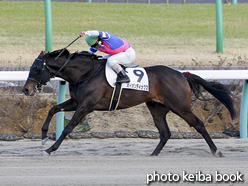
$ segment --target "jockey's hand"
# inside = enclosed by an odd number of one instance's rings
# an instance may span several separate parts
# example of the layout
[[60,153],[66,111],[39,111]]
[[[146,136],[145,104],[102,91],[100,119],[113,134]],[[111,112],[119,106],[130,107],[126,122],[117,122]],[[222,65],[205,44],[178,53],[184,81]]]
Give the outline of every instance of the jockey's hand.
[[85,36],[85,32],[80,32],[79,37],[81,38]]

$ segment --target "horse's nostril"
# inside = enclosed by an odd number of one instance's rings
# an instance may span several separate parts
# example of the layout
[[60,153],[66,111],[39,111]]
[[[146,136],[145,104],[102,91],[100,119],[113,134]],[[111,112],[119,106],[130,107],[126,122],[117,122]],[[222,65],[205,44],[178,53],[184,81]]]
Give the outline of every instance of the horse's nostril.
[[21,91],[26,95],[28,94],[29,90],[26,88]]

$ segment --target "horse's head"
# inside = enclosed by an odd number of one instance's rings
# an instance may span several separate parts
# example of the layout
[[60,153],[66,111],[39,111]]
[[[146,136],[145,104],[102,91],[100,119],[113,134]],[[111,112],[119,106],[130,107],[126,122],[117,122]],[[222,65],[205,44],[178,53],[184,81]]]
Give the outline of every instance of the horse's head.
[[36,58],[31,67],[30,70],[28,78],[22,90],[23,93],[28,96],[33,96],[38,88],[39,92],[41,90],[41,86],[46,84],[49,80],[50,82],[50,75],[49,70],[46,63],[46,56],[47,54],[43,52],[41,52],[39,56]]
[[[87,74],[87,72],[91,71],[93,63],[93,70],[92,75],[94,72],[94,66],[93,60],[96,60],[100,57],[95,55],[84,51],[79,53],[70,54],[69,50],[60,49],[62,50],[57,50],[50,53],[41,52],[39,56],[35,60],[32,66],[31,66],[28,78],[22,90],[25,95],[32,96],[34,95],[37,89],[40,91],[42,86],[46,84],[50,79],[52,77],[60,77],[66,81],[70,80],[75,82],[80,80],[80,78],[83,74]],[[71,69],[78,70],[78,73],[74,73],[72,78],[71,73],[64,73],[64,71],[67,67],[70,60],[75,62],[71,64]],[[48,66],[48,59],[49,61],[49,69]],[[83,78],[88,78],[87,76]]]

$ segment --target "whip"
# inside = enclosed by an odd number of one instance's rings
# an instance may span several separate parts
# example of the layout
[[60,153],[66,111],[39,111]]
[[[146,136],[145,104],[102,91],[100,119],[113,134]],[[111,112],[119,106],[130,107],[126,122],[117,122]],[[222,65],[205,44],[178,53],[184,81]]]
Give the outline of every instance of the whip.
[[55,59],[56,61],[62,53],[72,44],[81,37],[79,35],[75,40],[70,43],[67,47],[65,47]]

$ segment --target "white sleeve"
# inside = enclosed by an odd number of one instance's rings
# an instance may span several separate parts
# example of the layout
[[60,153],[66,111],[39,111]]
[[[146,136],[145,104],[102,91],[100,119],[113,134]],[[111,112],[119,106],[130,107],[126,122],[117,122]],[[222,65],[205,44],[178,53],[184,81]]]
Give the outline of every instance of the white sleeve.
[[85,32],[86,35],[91,36],[97,36],[101,38],[101,39],[105,39],[106,40],[110,38],[110,36],[107,32],[92,30],[94,31],[89,31]]
[[91,31],[87,31],[86,30],[85,35],[92,36],[99,36],[99,31],[95,30]]

